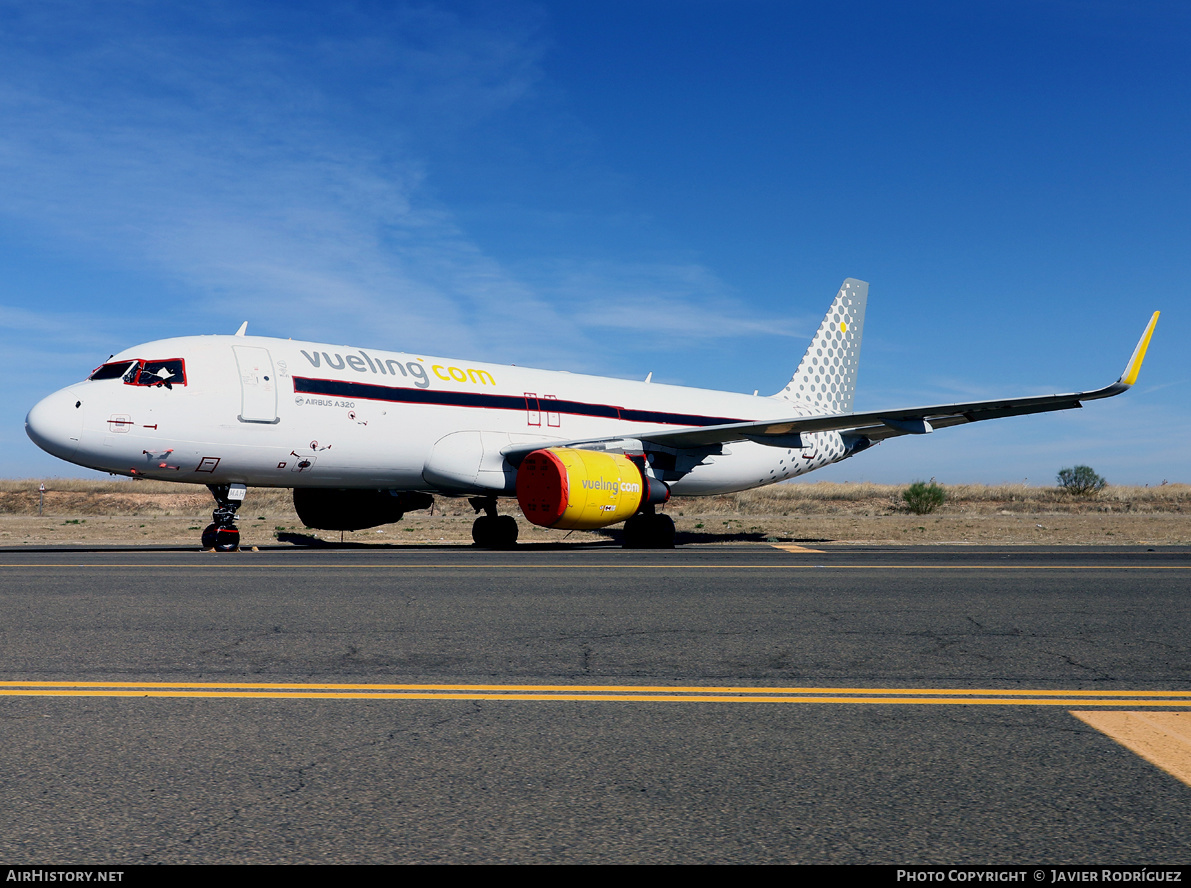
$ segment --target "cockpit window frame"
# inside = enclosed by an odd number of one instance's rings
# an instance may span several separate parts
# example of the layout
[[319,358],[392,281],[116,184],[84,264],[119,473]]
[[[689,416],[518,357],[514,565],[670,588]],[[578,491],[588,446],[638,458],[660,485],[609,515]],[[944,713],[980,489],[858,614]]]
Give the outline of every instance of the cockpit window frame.
[[[168,388],[177,385],[185,386],[187,377],[185,367],[185,360],[179,357],[164,359],[144,359],[139,361],[138,371],[134,380],[129,384],[145,387],[152,387],[164,385]],[[154,374],[146,375],[146,365],[164,365],[177,363],[181,369],[180,373],[165,379],[159,377]],[[142,377],[147,377],[146,381],[142,381]]]
[[[95,379],[97,373],[109,367],[123,367],[123,372],[118,376],[102,377],[100,378],[122,378],[124,384],[141,387],[152,387],[163,386],[170,388],[176,385],[186,386],[188,382],[185,359],[180,357],[163,359],[128,359],[120,361],[109,361],[94,370],[87,380]],[[177,364],[180,371],[167,379],[160,378],[154,373],[145,373],[147,366],[158,367]]]
[[[86,379],[89,381],[102,381],[108,379],[119,379],[125,376],[130,368],[138,365],[137,359],[126,359],[119,361],[110,361],[100,365],[91,372]],[[114,373],[110,371],[108,375],[99,376],[100,372],[109,369],[107,368],[119,369],[119,373]]]

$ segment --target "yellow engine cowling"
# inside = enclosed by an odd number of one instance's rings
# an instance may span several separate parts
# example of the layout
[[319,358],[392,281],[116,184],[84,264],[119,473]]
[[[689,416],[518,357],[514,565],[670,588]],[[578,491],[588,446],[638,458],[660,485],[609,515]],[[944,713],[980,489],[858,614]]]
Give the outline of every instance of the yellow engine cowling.
[[518,502],[525,517],[536,525],[560,529],[595,529],[627,520],[639,510],[646,493],[646,483],[640,470],[629,458],[621,454],[563,448],[537,450],[525,457],[518,469],[516,483]]

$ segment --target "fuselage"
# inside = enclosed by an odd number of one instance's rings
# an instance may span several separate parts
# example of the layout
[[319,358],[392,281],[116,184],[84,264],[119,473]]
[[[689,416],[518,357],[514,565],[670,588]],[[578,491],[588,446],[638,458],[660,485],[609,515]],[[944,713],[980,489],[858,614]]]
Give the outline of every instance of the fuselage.
[[[157,340],[114,354],[93,377],[48,396],[30,411],[26,424],[31,438],[43,449],[72,463],[111,473],[209,485],[232,484],[265,487],[383,488],[457,495],[511,495],[514,475],[500,453],[509,446],[620,436],[657,430],[809,415],[811,409],[788,400],[405,353],[259,337],[214,335]],[[843,458],[846,450],[837,432],[808,434],[805,448],[795,450],[735,441],[670,483],[675,494],[704,495],[751,488],[793,477]]]

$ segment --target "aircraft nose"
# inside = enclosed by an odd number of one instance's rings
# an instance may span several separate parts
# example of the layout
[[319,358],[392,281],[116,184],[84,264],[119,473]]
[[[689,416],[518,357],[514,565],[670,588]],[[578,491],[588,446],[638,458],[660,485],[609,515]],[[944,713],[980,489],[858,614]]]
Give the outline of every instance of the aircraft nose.
[[78,448],[83,424],[83,403],[78,394],[69,389],[64,389],[50,395],[36,404],[27,414],[25,425],[27,434],[35,444],[50,454],[69,461]]

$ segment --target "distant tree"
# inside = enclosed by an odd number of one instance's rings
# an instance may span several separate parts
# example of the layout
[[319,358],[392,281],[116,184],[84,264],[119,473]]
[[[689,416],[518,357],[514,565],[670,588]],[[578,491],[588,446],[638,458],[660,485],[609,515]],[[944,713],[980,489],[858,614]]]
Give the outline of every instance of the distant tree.
[[1079,465],[1072,468],[1063,468],[1058,472],[1057,479],[1059,486],[1067,492],[1081,496],[1092,496],[1102,490],[1106,485],[1105,479],[1097,474],[1091,467],[1084,465]]
[[945,490],[932,479],[929,484],[921,481],[913,482],[903,493],[903,498],[909,510],[915,514],[926,514],[934,511],[943,504],[946,498]]

